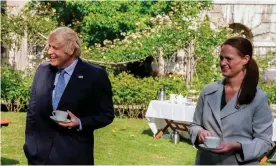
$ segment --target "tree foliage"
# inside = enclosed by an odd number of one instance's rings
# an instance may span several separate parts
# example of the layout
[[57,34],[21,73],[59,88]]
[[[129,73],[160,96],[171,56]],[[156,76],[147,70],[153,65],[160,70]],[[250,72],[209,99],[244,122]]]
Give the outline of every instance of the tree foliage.
[[167,15],[159,15],[151,18],[151,26],[140,30],[141,31],[124,33],[125,37],[123,40],[118,39],[112,40],[105,39],[102,43],[96,43],[94,47],[87,47],[84,51],[84,57],[88,59],[116,62],[144,59],[149,56],[158,57],[159,53],[158,49],[162,48],[164,52],[164,56],[168,59],[180,48],[186,48],[191,40],[195,41],[195,59],[197,63],[197,74],[205,84],[218,79],[220,78],[217,66],[218,60],[215,54],[216,49],[226,38],[230,36],[230,29],[227,27],[219,27],[215,30],[210,28],[210,22],[207,16],[205,17],[200,17],[199,12],[204,9],[208,9],[210,4],[199,2],[181,2],[178,1],[170,3],[170,9]]
[[[27,5],[22,11],[15,15],[10,13],[1,13],[1,41],[4,45],[5,47],[14,49],[18,49],[22,39],[22,37],[26,36],[28,41],[29,46],[30,45],[44,45],[46,40],[45,39],[50,31],[56,27],[56,22],[49,18],[49,17],[37,15],[35,11],[29,10]],[[10,10],[4,10],[8,12]]]
[[24,110],[27,102],[28,102],[29,98],[30,88],[32,80],[33,73],[31,72],[30,71],[28,75],[24,75],[22,71],[19,71],[5,65],[6,66],[2,66],[1,71],[1,102],[3,101],[5,102],[8,109],[8,111],[18,112]]
[[[1,41],[10,46],[14,41],[13,35],[22,36],[27,32],[29,43],[44,44],[46,40],[42,37],[46,35],[57,26],[68,26],[75,30],[79,33],[83,43],[83,57],[90,60],[109,62],[133,61],[151,56],[157,58],[159,54],[159,48],[163,49],[165,59],[169,59],[175,52],[181,48],[187,48],[190,41],[194,41],[196,68],[196,73],[190,89],[200,90],[205,85],[220,78],[220,73],[218,70],[218,58],[216,55],[217,48],[225,39],[229,37],[231,32],[228,27],[217,27],[217,29],[211,29],[209,17],[201,17],[200,12],[211,8],[211,2],[205,1],[31,1],[19,15],[2,15],[2,27]],[[189,96],[188,91],[184,85],[184,77],[175,76],[162,78],[138,78],[126,73],[122,73],[117,75],[110,74],[114,94],[113,99],[115,105],[123,105],[136,104],[147,105],[150,100],[155,99],[157,90],[162,86],[166,87],[167,93],[180,93]],[[20,96],[28,96],[29,91],[30,82],[20,77],[20,73],[8,68],[3,68],[2,83],[2,92],[1,96],[4,100],[26,102],[25,98],[19,99]],[[269,98],[270,102],[275,103],[276,98],[274,94],[275,90],[275,84],[260,83],[264,88],[271,92]],[[23,84],[19,88],[15,83]]]
[[[49,16],[58,22],[60,27],[63,25],[71,27],[80,33],[88,47],[97,43],[101,43],[105,40],[123,39],[125,37],[124,33],[137,32],[148,27],[152,27],[151,17],[164,14],[166,15],[173,11],[172,7],[181,12],[185,12],[186,15],[197,14],[201,9],[211,6],[206,2],[185,2],[163,1],[91,1],[32,1],[30,5],[30,9],[40,11],[40,14]],[[193,6],[197,6],[189,10],[185,10]],[[181,7],[177,5],[182,4]]]
[[39,11],[39,14],[49,17],[58,22],[60,26],[69,26],[79,32],[84,43],[83,48],[83,55],[86,59],[109,62],[114,62],[131,61],[140,59],[144,59],[149,56],[157,57],[159,53],[159,48],[163,49],[165,57],[170,58],[178,49],[187,47],[191,40],[195,41],[195,59],[197,63],[197,73],[198,77],[205,76],[203,82],[208,83],[219,78],[217,70],[217,60],[214,54],[216,47],[224,41],[229,36],[230,32],[227,27],[220,27],[216,30],[210,29],[210,22],[207,17],[201,17],[200,12],[211,8],[211,2],[207,1],[113,1],[42,1],[33,1],[30,5],[30,9]]

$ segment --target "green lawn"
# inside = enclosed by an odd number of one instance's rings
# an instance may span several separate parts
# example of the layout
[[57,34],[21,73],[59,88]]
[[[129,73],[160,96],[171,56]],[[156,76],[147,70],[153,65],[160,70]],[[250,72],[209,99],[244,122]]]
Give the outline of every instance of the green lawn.
[[[100,165],[149,165],[193,165],[195,157],[196,151],[187,141],[183,140],[177,145],[174,144],[167,139],[154,140],[146,120],[136,119],[116,119],[113,123],[107,127],[95,131],[95,164]],[[26,113],[10,113],[2,112],[0,117],[9,118],[13,122],[7,127],[1,127],[1,165],[28,164],[22,148],[24,141],[25,119]],[[271,164],[270,162],[265,164]]]
[[[113,123],[107,127],[95,131],[95,148],[94,152],[95,158],[95,164],[100,165],[110,165],[108,164],[117,165],[143,165],[147,164],[154,165],[166,165],[187,164],[192,165],[194,162],[196,151],[190,144],[182,140],[179,144],[175,145],[167,139],[154,140],[146,120],[136,119],[116,119]],[[28,164],[22,148],[24,141],[25,120],[26,114],[24,113],[10,113],[2,112],[1,117],[8,118],[13,122],[7,127],[1,127],[1,164]]]

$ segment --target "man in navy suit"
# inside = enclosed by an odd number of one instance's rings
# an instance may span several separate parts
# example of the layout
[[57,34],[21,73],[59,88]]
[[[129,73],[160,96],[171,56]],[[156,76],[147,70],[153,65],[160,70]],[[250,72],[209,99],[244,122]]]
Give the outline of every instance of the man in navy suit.
[[[26,121],[26,129],[25,133],[26,137],[23,148],[29,164],[66,165],[94,165],[93,151],[94,145],[94,138],[93,134],[94,130],[105,126],[111,123],[114,118],[114,111],[112,99],[112,92],[111,85],[105,70],[82,61],[79,57],[81,54],[81,46],[80,41],[77,35],[72,29],[65,27],[60,27],[51,32],[48,37],[48,53],[50,61],[40,65],[37,70],[32,85],[29,106]],[[58,110],[67,111],[69,116],[70,122],[56,122],[50,118],[54,110]]]

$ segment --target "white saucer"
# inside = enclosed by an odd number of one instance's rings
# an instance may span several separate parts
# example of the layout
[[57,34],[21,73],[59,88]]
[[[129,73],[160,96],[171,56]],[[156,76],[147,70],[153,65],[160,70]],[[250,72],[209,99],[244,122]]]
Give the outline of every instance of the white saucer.
[[218,150],[223,148],[212,148],[208,147],[204,144],[199,144],[199,147],[204,150],[210,151],[213,150]]
[[64,121],[57,120],[55,116],[50,116],[50,118],[54,121],[58,123],[59,122],[61,122],[68,123],[72,121],[69,119],[67,119]]

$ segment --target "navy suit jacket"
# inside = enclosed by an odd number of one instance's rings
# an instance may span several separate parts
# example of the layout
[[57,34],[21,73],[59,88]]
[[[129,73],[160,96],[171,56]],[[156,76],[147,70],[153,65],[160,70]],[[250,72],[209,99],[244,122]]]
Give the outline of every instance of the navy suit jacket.
[[29,164],[70,164],[79,165],[81,164],[90,165],[94,164],[93,152],[94,142],[93,130],[106,126],[114,120],[114,111],[112,99],[112,92],[111,85],[105,70],[99,67],[87,63],[79,59],[59,103],[57,110],[69,110],[81,120],[82,126],[82,130],[78,132],[77,128],[71,129],[59,126],[59,125],[50,119],[53,110],[52,105],[52,92],[54,88],[54,81],[57,69],[48,63],[41,64],[38,68],[36,72],[32,86],[28,111],[26,120],[25,143],[23,147],[26,156],[28,160]]

